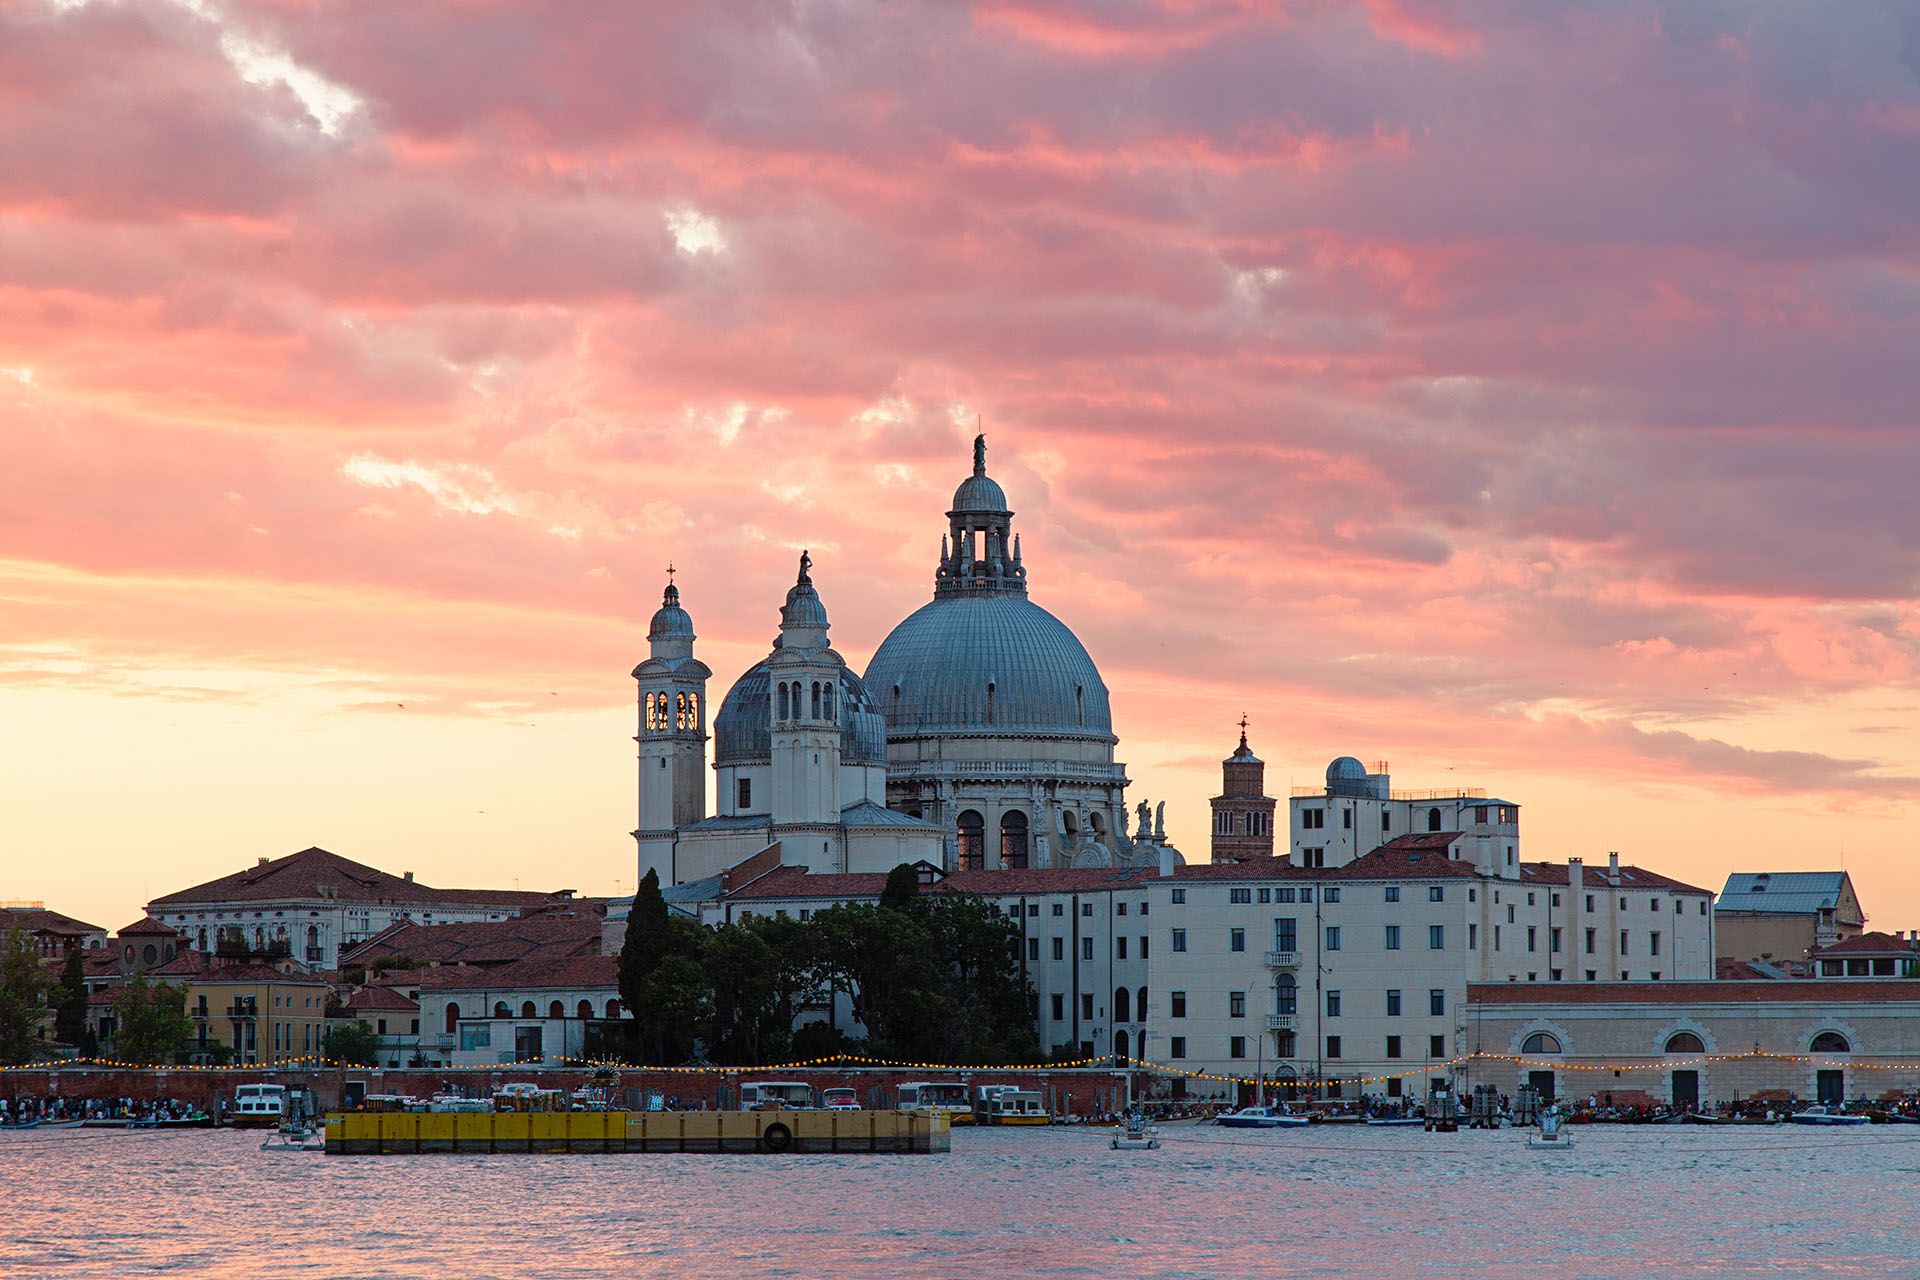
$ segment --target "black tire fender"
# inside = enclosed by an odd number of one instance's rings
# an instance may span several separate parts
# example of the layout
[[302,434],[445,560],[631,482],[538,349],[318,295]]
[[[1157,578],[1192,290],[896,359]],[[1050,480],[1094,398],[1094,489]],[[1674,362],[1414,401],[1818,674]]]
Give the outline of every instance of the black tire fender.
[[761,1144],[763,1149],[771,1153],[783,1153],[791,1149],[793,1142],[793,1133],[787,1124],[776,1121],[765,1128],[761,1136]]

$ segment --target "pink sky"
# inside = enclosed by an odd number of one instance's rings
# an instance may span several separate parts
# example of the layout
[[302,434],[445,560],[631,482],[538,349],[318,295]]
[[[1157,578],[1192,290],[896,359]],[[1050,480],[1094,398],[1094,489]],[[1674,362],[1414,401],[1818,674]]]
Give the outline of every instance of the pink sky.
[[0,739],[5,898],[30,898],[116,928],[152,896],[314,843],[437,884],[631,889],[633,666],[670,558],[721,685],[763,654],[799,547],[811,548],[838,645],[857,665],[929,592],[945,507],[979,416],[1018,516],[1035,598],[1075,627],[1106,673],[1135,799],[1165,800],[1175,842],[1204,860],[1207,801],[1243,710],[1280,796],[1342,753],[1391,760],[1400,786],[1478,785],[1521,804],[1528,857],[1622,857],[1716,889],[1731,869],[1849,868],[1878,927],[1920,926],[1920,872],[1911,853],[1920,785],[1920,440],[1920,14],[1911,8],[1369,3],[729,0],[690,5],[471,0],[15,2],[0,15]]

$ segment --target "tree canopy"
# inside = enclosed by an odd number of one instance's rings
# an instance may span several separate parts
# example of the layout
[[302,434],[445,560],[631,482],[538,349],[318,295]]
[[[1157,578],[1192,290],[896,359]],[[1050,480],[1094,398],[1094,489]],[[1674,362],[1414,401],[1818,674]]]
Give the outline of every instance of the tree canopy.
[[113,1045],[115,1057],[128,1062],[153,1065],[172,1063],[184,1048],[192,1032],[192,1023],[185,1010],[185,995],[181,988],[163,982],[153,983],[145,973],[136,973],[114,997],[114,1006],[117,1022]]
[[34,1057],[49,996],[54,987],[41,962],[37,945],[30,934],[16,927],[8,930],[0,940],[0,1066],[24,1063]]
[[377,1064],[378,1037],[371,1026],[363,1019],[350,1022],[340,1022],[328,1028],[325,1032],[323,1054],[327,1060],[347,1065],[370,1066]]

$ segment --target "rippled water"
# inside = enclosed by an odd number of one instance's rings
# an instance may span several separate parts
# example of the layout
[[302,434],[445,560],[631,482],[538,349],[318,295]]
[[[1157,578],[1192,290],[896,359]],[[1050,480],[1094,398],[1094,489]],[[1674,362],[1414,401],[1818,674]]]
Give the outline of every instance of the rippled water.
[[1227,1277],[1683,1277],[1790,1276],[1920,1278],[1920,1130],[1585,1128],[1573,1152],[1530,1152],[1520,1132],[1427,1135],[1417,1130],[1254,1132],[1171,1126],[1158,1152],[1112,1152],[1103,1133],[1081,1129],[956,1131],[952,1154],[934,1157],[693,1155],[336,1157],[263,1153],[248,1132],[0,1134],[0,1275],[43,1277],[631,1277]]

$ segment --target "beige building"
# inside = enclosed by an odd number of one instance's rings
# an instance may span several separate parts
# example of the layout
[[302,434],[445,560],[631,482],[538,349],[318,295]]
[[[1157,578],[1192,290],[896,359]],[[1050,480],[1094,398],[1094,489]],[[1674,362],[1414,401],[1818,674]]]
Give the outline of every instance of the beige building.
[[1729,876],[1714,908],[1718,938],[1717,956],[1734,961],[1764,961],[1783,965],[1807,959],[1814,947],[1830,945],[1862,933],[1866,917],[1846,871],[1817,872],[1736,873]]
[[1529,1082],[1550,1096],[1611,1097],[1617,1104],[1714,1105],[1738,1100],[1767,1099],[1829,1102],[1904,1095],[1920,1091],[1920,980],[1873,979],[1620,983],[1541,986],[1478,983],[1469,988],[1465,1014],[1464,1052],[1485,1055],[1467,1066],[1462,1084],[1490,1083],[1508,1093]]

